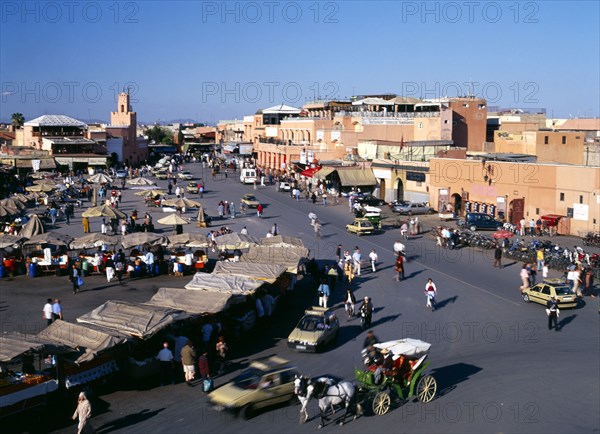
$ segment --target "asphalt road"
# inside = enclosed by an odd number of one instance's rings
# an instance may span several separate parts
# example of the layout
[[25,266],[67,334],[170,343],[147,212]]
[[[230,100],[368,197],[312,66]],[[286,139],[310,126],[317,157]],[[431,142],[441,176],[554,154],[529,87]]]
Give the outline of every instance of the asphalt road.
[[[297,201],[271,187],[242,186],[231,174],[229,179],[215,180],[197,164],[187,167],[205,179],[208,191],[202,201],[208,214],[215,215],[218,200],[233,200],[237,207],[241,194],[253,191],[266,206],[264,218],[259,219],[253,214],[222,222],[237,232],[245,225],[251,235],[264,236],[274,222],[278,225],[280,234],[302,237],[316,259],[333,259],[338,242],[348,249],[359,246],[365,259],[372,248],[377,250],[381,262],[375,274],[365,265],[362,274],[352,285],[357,297],[371,296],[376,307],[372,327],[381,341],[411,336],[432,343],[429,372],[438,380],[438,396],[430,403],[400,402],[385,416],[364,416],[341,427],[329,423],[321,432],[416,432],[433,433],[494,432],[563,433],[599,431],[600,396],[600,336],[598,299],[587,298],[584,308],[561,311],[561,332],[549,331],[543,305],[526,304],[519,298],[519,264],[507,262],[503,269],[493,269],[491,254],[468,248],[455,251],[439,250],[427,234],[406,242],[409,256],[406,281],[394,282],[392,246],[399,232],[392,228],[379,235],[359,237],[345,233],[344,226],[352,219],[347,203],[325,207]],[[118,390],[102,395],[95,401],[93,423],[99,432],[143,433],[178,432],[315,432],[318,421],[316,400],[309,404],[310,421],[298,425],[299,406],[284,407],[263,413],[249,421],[212,410],[198,387],[174,386]],[[285,340],[304,308],[317,301],[305,287],[291,295],[287,306],[276,314],[273,323],[250,333],[236,345],[228,374],[215,380],[218,387],[254,358],[274,354],[290,359],[305,375],[329,375],[352,380],[354,367],[361,367],[360,351],[365,334],[356,319],[347,322],[340,303],[344,288],[338,287],[332,297],[342,324],[338,340],[322,354],[300,354],[288,351]],[[109,284],[99,276],[86,279],[87,292],[71,295],[66,278],[49,277],[30,280],[22,276],[11,281],[3,280],[0,296],[3,329],[38,330],[42,327],[41,310],[46,297],[62,297],[66,320],[72,320],[109,299],[145,301],[161,286],[183,286],[190,278],[161,277],[127,282],[124,286]],[[428,276],[437,284],[439,309],[433,312],[425,308],[424,288]],[[144,211],[139,198],[127,189],[121,209]],[[313,210],[324,224],[320,241],[315,239],[307,215]],[[54,432],[72,432],[77,428],[66,421],[53,420]],[[57,230],[81,236],[80,218],[67,228],[64,224]],[[28,423],[7,427],[10,432],[28,431]],[[72,411],[75,401],[63,404]],[[92,223],[92,230],[99,230],[97,221]],[[185,229],[199,231],[192,224]]]

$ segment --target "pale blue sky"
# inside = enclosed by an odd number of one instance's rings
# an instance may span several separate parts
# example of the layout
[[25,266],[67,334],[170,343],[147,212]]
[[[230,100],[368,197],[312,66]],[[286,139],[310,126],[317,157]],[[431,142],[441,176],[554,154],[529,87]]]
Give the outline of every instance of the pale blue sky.
[[476,2],[370,2],[352,1],[330,2],[299,1],[215,2],[32,2],[0,2],[0,120],[6,120],[17,110],[29,119],[42,114],[64,114],[83,119],[91,117],[108,120],[117,93],[129,82],[135,100],[134,107],[140,120],[151,121],[187,118],[208,122],[241,117],[262,108],[282,103],[298,106],[315,97],[345,97],[353,94],[394,93],[418,97],[453,96],[472,92],[488,99],[488,106],[544,108],[556,117],[599,116],[600,89],[600,14],[598,1]]

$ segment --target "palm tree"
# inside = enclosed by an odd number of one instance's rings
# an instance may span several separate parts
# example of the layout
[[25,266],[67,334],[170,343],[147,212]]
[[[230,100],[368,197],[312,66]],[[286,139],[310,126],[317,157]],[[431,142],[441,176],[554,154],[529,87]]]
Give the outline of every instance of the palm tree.
[[15,130],[16,129],[22,127],[25,121],[25,119],[22,113],[13,113],[11,116],[12,124]]

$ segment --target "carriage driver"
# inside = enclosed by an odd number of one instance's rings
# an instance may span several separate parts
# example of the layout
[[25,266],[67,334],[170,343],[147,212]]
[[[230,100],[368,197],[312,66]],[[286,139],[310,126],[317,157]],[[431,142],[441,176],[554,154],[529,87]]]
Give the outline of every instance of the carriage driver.
[[386,373],[390,371],[394,368],[393,354],[389,349],[385,348],[381,350],[381,354],[383,357],[382,368],[385,374]]

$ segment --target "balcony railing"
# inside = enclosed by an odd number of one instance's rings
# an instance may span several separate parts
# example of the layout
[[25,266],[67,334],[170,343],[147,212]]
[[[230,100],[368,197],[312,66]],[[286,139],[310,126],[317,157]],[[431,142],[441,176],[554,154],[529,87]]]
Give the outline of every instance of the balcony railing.
[[439,117],[441,112],[384,112],[362,111],[340,111],[335,114],[336,117],[344,117],[348,116],[352,117],[375,118],[401,118],[410,119],[426,117]]

